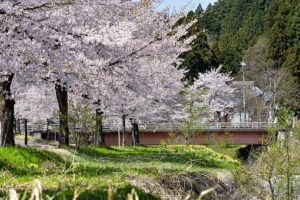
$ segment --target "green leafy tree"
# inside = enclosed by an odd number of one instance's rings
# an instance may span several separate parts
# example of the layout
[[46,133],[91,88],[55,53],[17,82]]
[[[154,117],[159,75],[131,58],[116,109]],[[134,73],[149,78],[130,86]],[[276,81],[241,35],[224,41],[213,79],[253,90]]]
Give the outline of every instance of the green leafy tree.
[[[241,190],[254,196],[264,199],[281,200],[281,199],[288,200],[296,199],[297,186],[295,183],[299,182],[298,174],[299,174],[300,157],[299,152],[300,149],[299,144],[300,143],[299,138],[295,137],[299,127],[293,126],[294,113],[289,109],[284,107],[280,109],[278,117],[278,124],[277,129],[270,130],[270,134],[264,141],[265,147],[262,152],[258,157],[254,164],[248,167],[243,167],[237,170],[236,173],[237,180]],[[279,133],[278,139],[276,139],[277,133]],[[279,136],[283,134],[283,138]]]
[[82,104],[74,103],[74,102],[70,104],[70,109],[68,117],[69,117],[69,124],[71,136],[71,140],[76,146],[78,148],[83,144],[87,144],[89,143],[91,138],[95,138],[96,128],[96,116],[92,109],[86,104]]
[[206,105],[205,107],[204,99],[205,89],[199,89],[195,90],[188,88],[186,88],[183,93],[186,97],[183,103],[185,112],[187,115],[182,123],[182,131],[184,136],[185,142],[185,144],[190,144],[190,140],[194,134],[195,134],[200,131],[201,127],[199,125],[199,119],[202,118],[206,118],[208,115],[208,109]]

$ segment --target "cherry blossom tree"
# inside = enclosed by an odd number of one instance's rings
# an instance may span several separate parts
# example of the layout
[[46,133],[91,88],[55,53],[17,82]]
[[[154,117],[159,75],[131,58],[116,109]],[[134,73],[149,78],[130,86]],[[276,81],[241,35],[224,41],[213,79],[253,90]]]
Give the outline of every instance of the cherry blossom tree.
[[[61,131],[66,136],[65,143],[68,144],[68,92],[80,94],[86,86],[96,88],[99,74],[107,72],[115,76],[122,77],[118,80],[128,80],[127,75],[132,76],[131,72],[135,72],[139,64],[143,58],[158,55],[161,51],[157,51],[160,42],[167,48],[175,48],[172,53],[174,64],[176,55],[185,48],[177,42],[178,36],[185,34],[185,28],[172,30],[172,26],[177,20],[178,16],[168,16],[164,13],[157,12],[152,1],[146,0],[138,2],[134,1],[103,0],[87,1],[80,0],[72,1],[68,0],[58,1],[39,0],[33,1],[5,0],[0,2],[1,36],[0,70],[3,74],[2,91],[4,102],[2,114],[2,138],[9,138],[0,144],[13,143],[12,124],[14,100],[11,96],[11,84],[15,81],[19,85],[36,83],[41,79],[47,79],[50,83],[54,83],[60,114],[65,117],[60,118]],[[88,80],[94,80],[93,84]]]
[[[120,3],[117,1],[94,1],[93,3],[84,1],[46,1],[42,0],[32,1],[9,1],[7,0],[0,3],[1,35],[1,63],[3,103],[2,120],[2,131],[1,144],[13,143],[12,125],[14,100],[11,97],[11,85],[16,79],[22,83],[37,82],[33,79],[35,75],[41,77],[41,69],[45,70],[47,76],[55,85],[56,92],[60,110],[62,114],[67,116],[68,108],[67,104],[68,100],[67,92],[70,85],[75,82],[73,78],[83,73],[84,68],[87,60],[97,60],[96,65],[105,64],[111,59],[103,58],[98,59],[99,54],[96,51],[102,54],[107,54],[110,49],[106,47],[100,42],[93,45],[89,39],[97,34],[104,35],[103,40],[109,41],[111,33],[116,33],[112,30],[118,29],[115,24],[119,23],[118,18],[123,15],[125,21],[129,19],[124,17],[129,15],[125,13],[126,3]],[[64,131],[68,132],[67,120],[61,120],[61,124],[66,127]],[[124,29],[124,23],[119,24]],[[122,43],[122,38],[117,40]],[[110,27],[110,32],[106,29]],[[7,141],[3,139],[7,137]]]
[[0,4],[0,65],[1,109],[1,122],[0,145],[14,145],[13,125],[15,100],[11,90],[12,85],[17,81],[20,85],[24,85],[27,83],[38,82],[37,76],[43,76],[46,72],[42,68],[38,68],[38,60],[42,59],[39,49],[41,48],[41,44],[32,40],[28,37],[25,25],[29,28],[32,24],[23,17],[23,13],[14,7],[18,4],[16,1],[1,1]]
[[[190,24],[185,27],[179,27],[174,31],[173,26],[180,16],[168,16],[164,13],[157,12],[152,1],[147,0],[138,2],[130,1],[118,2],[120,1],[96,1],[92,4],[80,2],[73,5],[73,10],[76,10],[76,14],[72,13],[67,19],[74,19],[74,23],[76,35],[80,35],[82,40],[79,46],[82,52],[76,54],[70,59],[80,64],[74,63],[66,76],[75,75],[77,81],[65,79],[65,70],[63,70],[63,75],[56,79],[59,84],[56,84],[56,89],[60,110],[62,114],[67,116],[68,111],[67,100],[67,93],[69,88],[80,94],[83,88],[90,87],[99,89],[99,81],[106,83],[103,78],[103,74],[109,74],[110,80],[115,80],[114,84],[133,88],[145,91],[146,85],[141,88],[142,84],[142,76],[136,73],[141,72],[140,67],[145,60],[160,59],[160,64],[167,60],[168,64],[175,63],[178,55],[183,51],[187,49],[187,43],[191,42],[191,38],[181,42],[177,41],[182,35],[186,34],[186,29]],[[120,106],[124,108],[123,104],[128,101],[142,103],[142,98],[133,92],[129,92],[119,87],[118,91],[119,97],[124,98]],[[110,89],[101,88],[100,94],[104,93],[108,94],[104,100],[97,96],[92,98],[93,103],[101,101],[117,102],[109,100],[111,94]],[[78,23],[77,16],[88,16],[98,20],[89,22]],[[126,111],[122,108],[122,115],[127,116]],[[97,107],[97,114],[103,113]],[[67,118],[66,122],[60,121],[67,126]],[[59,67],[59,62],[54,65]],[[65,136],[69,130],[65,130]],[[61,46],[60,40],[58,45]],[[61,56],[62,52],[57,55]],[[109,107],[117,107],[112,105]],[[76,65],[75,70],[73,65]],[[58,71],[62,68],[61,66]]]
[[[137,15],[135,19],[130,21],[132,29],[129,33],[127,26],[125,28],[129,37],[117,46],[118,51],[110,62],[102,68],[98,69],[96,73],[92,73],[92,76],[88,76],[87,88],[89,97],[95,104],[99,114],[103,113],[107,115],[120,115],[123,120],[123,132],[125,132],[125,120],[128,115],[140,121],[158,114],[162,108],[166,108],[165,101],[179,92],[183,86],[181,82],[183,71],[178,70],[174,67],[181,61],[177,58],[180,53],[189,49],[189,44],[193,38],[186,38],[186,40],[179,40],[182,36],[186,34],[186,29],[193,23],[174,29],[174,25],[181,16],[168,16],[164,13],[156,12],[151,1],[142,1],[135,13]],[[92,39],[98,40],[102,38],[97,36]]]
[[16,91],[15,100],[16,101],[15,108],[15,113],[16,117],[21,118],[29,119],[33,122],[39,122],[41,121],[46,122],[47,120],[56,116],[58,112],[57,103],[55,96],[55,91],[53,87],[49,86],[49,84],[39,84],[35,85],[30,85],[27,87],[17,88],[13,91]]
[[235,106],[237,102],[234,93],[235,89],[230,86],[230,82],[234,80],[233,79],[230,75],[229,73],[222,73],[220,72],[221,68],[221,66],[217,69],[212,69],[212,70],[202,74],[200,73],[197,80],[195,80],[194,84],[190,88],[194,91],[200,88],[206,90],[205,94],[203,95],[204,101],[211,113],[217,113],[219,117],[221,112],[223,112]]
[[213,69],[204,73],[199,73],[198,77],[191,86],[187,87],[183,90],[181,98],[178,98],[178,102],[174,108],[174,113],[172,116],[173,119],[182,123],[183,131],[185,138],[186,145],[188,143],[190,138],[194,132],[199,130],[203,124],[208,122],[214,118],[214,114],[219,112],[223,112],[230,108],[233,108],[236,104],[236,99],[234,93],[234,88],[230,87],[230,82],[234,79],[230,77],[230,74],[225,74],[220,72],[221,68],[220,66],[218,69]]
[[186,119],[190,117],[189,114],[191,112],[187,111],[191,109],[197,110],[198,109],[203,110],[202,115],[197,114],[197,120],[200,121],[199,117],[203,121],[211,120],[216,112],[222,112],[229,108],[233,108],[237,102],[234,93],[235,89],[231,87],[230,83],[233,79],[229,74],[220,72],[221,66],[217,69],[212,69],[204,73],[199,73],[198,77],[191,86],[185,89],[185,97],[183,103],[181,103],[181,109],[174,118],[181,119]]
[[[122,120],[123,134],[125,131],[125,121],[127,117],[133,118],[137,121],[142,122],[149,121],[151,117],[159,115],[170,108],[166,105],[167,100],[171,99],[183,89],[183,85],[181,82],[184,72],[175,68],[175,64],[179,62],[178,55],[183,51],[188,50],[188,45],[191,40],[183,41],[177,40],[186,32],[181,32],[172,36],[166,34],[174,31],[170,28],[161,39],[158,40],[147,46],[142,50],[136,53],[131,57],[130,66],[125,66],[117,70],[112,74],[109,73],[100,79],[104,80],[104,88],[99,90],[99,84],[96,88],[95,97],[101,99],[104,114],[108,115],[113,113],[121,116]],[[154,38],[157,33],[154,32],[147,36],[150,38]],[[146,39],[144,35],[141,41]]]
[[[1,45],[0,64],[0,71],[3,79],[1,88],[3,100],[2,113],[2,118],[1,145],[14,145],[12,124],[14,116],[14,107],[15,101],[12,96],[11,88],[12,84],[16,83],[20,86],[30,84],[36,84],[42,78],[49,77],[50,74],[54,74],[59,77],[65,69],[59,68],[71,59],[71,56],[63,56],[71,53],[66,47],[61,48],[61,52],[57,52],[60,47],[58,36],[63,37],[73,32],[64,32],[57,26],[61,21],[54,19],[59,18],[64,19],[59,11],[67,5],[72,3],[69,1],[61,2],[47,1],[6,1],[0,1]],[[49,66],[48,61],[50,57],[62,65],[56,65],[53,63],[59,70]]]

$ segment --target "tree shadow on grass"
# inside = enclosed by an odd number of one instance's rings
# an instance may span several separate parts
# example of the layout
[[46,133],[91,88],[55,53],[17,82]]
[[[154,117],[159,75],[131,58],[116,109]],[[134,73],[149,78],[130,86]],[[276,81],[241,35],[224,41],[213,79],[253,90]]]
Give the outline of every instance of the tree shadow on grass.
[[[55,171],[56,166],[65,164],[65,161],[58,155],[52,152],[36,149],[20,147],[0,147],[0,169],[4,171],[6,170],[14,175],[19,176],[33,176],[43,174],[47,169],[48,173]],[[51,167],[47,168],[48,165],[51,165]]]
[[44,150],[34,149],[34,148],[14,147],[1,147],[0,150],[0,159],[3,161],[7,162],[11,162],[18,165],[22,165],[30,163],[31,164],[41,164],[46,161],[50,161],[56,163],[63,163],[64,161],[62,157],[55,153]]

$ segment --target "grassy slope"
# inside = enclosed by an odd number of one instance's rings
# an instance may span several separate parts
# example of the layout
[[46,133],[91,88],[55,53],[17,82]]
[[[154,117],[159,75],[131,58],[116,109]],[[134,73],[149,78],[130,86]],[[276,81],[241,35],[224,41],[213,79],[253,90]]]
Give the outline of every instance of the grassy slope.
[[[157,179],[163,175],[170,174],[182,174],[190,172],[196,172],[213,173],[225,169],[231,169],[238,165],[237,161],[226,155],[221,154],[209,148],[202,146],[167,146],[145,147],[104,147],[98,148],[88,147],[82,148],[75,153],[73,149],[65,150],[55,150],[55,153],[50,151],[25,148],[11,148],[13,147],[0,148],[0,188],[5,192],[10,186],[22,190],[32,188],[30,181],[36,179],[40,179],[43,183],[44,189],[51,193],[51,191],[65,190],[72,191],[77,188],[94,192],[85,192],[80,196],[84,199],[91,199],[90,195],[98,199],[106,199],[106,194],[105,190],[110,187],[118,189],[119,199],[123,199],[132,188],[127,181],[129,177],[147,176],[153,179]],[[139,195],[143,199],[155,199],[155,197],[138,190]],[[233,153],[227,149],[228,154]],[[71,195],[70,192],[65,194]]]
[[229,156],[235,159],[239,159],[237,157],[237,150],[241,148],[247,146],[245,145],[209,145],[208,147],[216,152],[224,154]]

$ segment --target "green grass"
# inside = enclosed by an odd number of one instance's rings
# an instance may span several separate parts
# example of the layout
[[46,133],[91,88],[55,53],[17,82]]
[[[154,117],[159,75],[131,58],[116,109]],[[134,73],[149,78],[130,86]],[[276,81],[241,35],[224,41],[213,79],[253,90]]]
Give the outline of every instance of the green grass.
[[217,152],[220,153],[227,155],[235,159],[239,159],[237,157],[237,150],[243,147],[245,147],[245,145],[209,145],[208,147]]
[[162,176],[178,174],[185,174],[195,172],[200,173],[213,174],[228,169],[232,169],[239,165],[238,161],[230,157],[238,147],[230,148],[222,147],[227,155],[221,153],[221,147],[210,148],[203,146],[193,146],[173,145],[171,146],[149,146],[127,147],[83,147],[75,152],[74,149],[52,150],[44,150],[16,147],[8,147],[0,148],[0,189],[1,193],[4,195],[8,188],[13,187],[21,191],[31,190],[33,179],[38,179],[42,181],[43,187],[47,194],[57,194],[57,191],[62,191],[57,197],[57,199],[70,199],[74,190],[79,188],[82,192],[79,199],[107,199],[107,189],[112,188],[117,191],[116,199],[125,199],[128,192],[135,188],[141,199],[156,199],[156,195],[146,193],[130,184],[131,178],[146,177],[155,180],[159,180]]
[[[35,176],[51,174],[62,168],[66,163],[62,157],[54,153],[46,151],[36,149],[12,147],[2,147],[0,150],[0,175],[1,177],[5,176],[14,178],[18,179],[31,180],[33,176]],[[0,178],[0,184],[7,183],[8,179]]]

